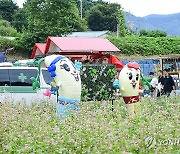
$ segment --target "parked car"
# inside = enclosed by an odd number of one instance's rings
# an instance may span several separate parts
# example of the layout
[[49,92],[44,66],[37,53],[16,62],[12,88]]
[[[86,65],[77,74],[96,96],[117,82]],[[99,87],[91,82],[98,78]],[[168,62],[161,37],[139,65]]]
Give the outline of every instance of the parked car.
[[15,66],[11,63],[5,62],[4,63],[0,63],[0,101],[1,103],[6,102],[12,102],[12,103],[16,102],[29,103],[39,101],[49,101],[56,102],[57,98],[57,96],[50,93],[47,96],[47,91],[50,91],[51,86],[50,85],[53,80],[46,68],[42,68],[41,70],[39,82],[40,82],[40,88],[33,90],[32,83],[30,79],[32,77],[36,77],[38,72],[38,68],[36,67],[22,66]]

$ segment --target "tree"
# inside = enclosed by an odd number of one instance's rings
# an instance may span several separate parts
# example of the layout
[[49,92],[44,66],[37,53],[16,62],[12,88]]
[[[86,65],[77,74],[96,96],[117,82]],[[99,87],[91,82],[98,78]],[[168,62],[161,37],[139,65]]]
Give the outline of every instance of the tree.
[[[87,11],[91,8],[97,4],[98,4],[98,1],[90,0],[82,0],[82,16],[85,17],[86,11]],[[75,0],[77,6],[79,10],[80,13],[81,11],[81,0]]]
[[148,31],[147,31],[143,29],[139,32],[140,36],[147,36],[148,35]]
[[11,25],[10,22],[6,21],[8,20],[2,20],[1,18],[0,23],[0,36],[9,36],[13,37],[18,35],[17,30],[16,32],[16,28],[15,30]]
[[153,30],[149,31],[142,29],[140,32],[140,36],[154,37],[166,37],[167,35],[167,33],[163,31],[159,30]]
[[167,33],[163,31],[159,30],[151,30],[153,31],[149,31],[148,34],[149,37],[166,37],[167,35]]
[[3,19],[8,21],[11,22],[12,22],[13,18],[12,17],[16,10],[18,10],[18,6],[14,3],[13,2],[12,0],[0,0],[0,17],[1,15]]
[[13,15],[13,19],[12,23],[13,27],[15,27],[16,28],[18,32],[23,32],[23,30],[27,30],[28,25],[27,20],[28,15],[25,9],[21,8],[23,9],[20,9],[14,12],[16,13]]
[[60,36],[67,33],[74,31],[81,31],[86,29],[86,26],[85,21],[80,19],[79,13],[77,7],[74,2],[74,0],[64,0],[60,2],[58,1],[60,0],[28,0],[25,4],[25,8],[27,11],[28,15],[27,19],[28,21],[28,31],[35,34],[40,37],[40,40],[45,40],[47,36],[51,35],[56,36]]
[[75,31],[83,31],[87,29],[86,22],[80,18],[78,10],[74,0],[27,0],[25,4],[24,5],[25,10],[27,13],[27,21],[28,23],[27,32],[23,34],[21,38],[17,41],[17,49],[21,51],[26,51],[30,55],[32,51],[33,47],[36,42],[45,42],[46,38],[49,36],[61,36],[68,33]]
[[87,19],[88,25],[90,29],[95,31],[102,30],[117,31],[117,27],[118,27],[120,31],[120,35],[123,36],[124,36],[125,32],[125,24],[124,15],[122,10],[121,5],[117,4],[110,4],[103,2],[99,3],[101,4],[98,4],[90,9],[87,14]]

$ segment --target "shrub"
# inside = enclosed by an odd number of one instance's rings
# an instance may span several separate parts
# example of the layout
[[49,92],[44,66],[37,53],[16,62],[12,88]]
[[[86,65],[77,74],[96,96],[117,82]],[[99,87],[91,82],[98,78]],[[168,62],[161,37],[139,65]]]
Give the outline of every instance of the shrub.
[[144,56],[151,55],[157,55],[174,54],[179,54],[180,50],[180,37],[156,37],[158,38],[150,37],[143,37],[135,36],[119,37],[115,37],[112,36],[108,37],[108,39],[123,52],[122,53],[129,55],[139,54]]
[[0,26],[9,27],[11,27],[10,22],[9,22],[6,20],[4,20],[0,19]]
[[13,37],[18,36],[17,30],[12,27],[11,26],[9,22],[5,20],[0,20],[0,36],[9,36]]
[[2,26],[0,28],[0,36],[7,36],[16,37],[18,35],[17,30],[13,29],[15,28]]
[[14,48],[15,46],[15,50],[20,52],[27,56],[28,55],[29,57],[32,53],[33,48],[35,43],[40,42],[41,42],[43,41],[39,39],[41,38],[38,38],[35,34],[31,33],[23,33],[20,38],[16,40],[15,44]]
[[15,41],[14,40],[10,40],[6,38],[2,37],[0,37],[0,51],[3,51],[3,53],[6,49],[14,47]]
[[90,64],[86,65],[83,65],[83,66],[80,73],[81,74],[82,88],[82,92],[81,99],[82,101],[86,101],[99,100],[97,101],[104,100],[108,100],[112,99],[113,95],[114,89],[112,86],[112,84],[114,80],[116,74],[116,70],[114,65],[104,64]]
[[155,30],[147,31],[143,29],[140,31],[140,36],[154,37],[166,37],[167,35],[167,33],[163,31],[159,30]]

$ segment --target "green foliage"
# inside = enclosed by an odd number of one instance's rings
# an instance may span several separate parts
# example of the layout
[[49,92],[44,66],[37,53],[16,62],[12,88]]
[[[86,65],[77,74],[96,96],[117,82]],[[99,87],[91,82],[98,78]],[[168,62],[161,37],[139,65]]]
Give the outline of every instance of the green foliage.
[[107,38],[124,53],[124,54],[129,55],[139,54],[144,56],[151,55],[156,55],[175,54],[179,54],[180,50],[180,37],[156,37],[158,38],[150,37],[142,37],[136,36],[118,37],[113,37],[111,36]]
[[125,37],[128,32],[125,25],[125,21],[124,12],[123,14],[122,10],[119,9],[118,11],[119,13],[118,12],[119,17],[118,15],[118,22],[119,20],[118,25],[119,32],[118,36],[124,37],[124,35]]
[[143,29],[140,31],[140,36],[154,37],[166,37],[167,35],[167,33],[163,31],[159,30],[155,30],[147,31]]
[[[23,23],[21,23],[17,24],[18,20],[18,19],[14,21],[14,25],[15,24],[18,31],[22,31],[23,27],[27,26],[27,30],[17,42],[16,45],[16,49],[20,51],[25,51],[27,55],[28,54],[30,55],[32,51],[33,47],[36,42],[45,42],[47,37],[50,36],[60,36],[67,33],[74,31],[82,31],[87,29],[85,21],[80,19],[79,13],[77,8],[74,2],[74,0],[64,0],[60,2],[58,1],[60,0],[46,0],[48,1],[40,0],[27,0],[25,4],[25,8],[23,10],[19,10],[14,16],[19,18],[23,17]],[[27,21],[28,27],[26,24],[26,15],[27,17]]]
[[12,27],[11,26],[9,22],[5,20],[0,20],[0,36],[9,36],[13,37],[18,36],[17,30]]
[[25,9],[20,9],[16,11],[15,12],[13,15],[13,19],[12,23],[13,27],[15,27],[16,28],[18,32],[23,32],[23,30],[27,30],[28,25],[27,21],[27,17],[28,17],[27,13]]
[[6,38],[0,36],[0,51],[6,52],[5,51],[6,49],[14,47],[14,41],[12,40],[10,40]]
[[87,13],[87,19],[88,25],[91,30],[97,31],[106,30],[113,31],[117,31],[117,25],[119,25],[120,29],[124,30],[125,29],[124,22],[125,22],[124,17],[121,6],[118,4],[110,4],[103,2],[105,3],[103,3],[96,5],[90,9]]
[[23,33],[20,38],[15,41],[15,45],[14,46],[16,51],[21,52],[25,53],[23,54],[27,56],[28,55],[29,57],[32,53],[33,48],[35,43],[38,42],[45,42],[45,39],[43,40],[40,39],[37,35],[32,33],[26,33],[28,32],[24,33]]
[[0,17],[1,15],[3,19],[8,21],[11,22],[12,22],[13,18],[14,17],[12,17],[15,11],[18,10],[18,6],[14,3],[13,2],[12,0],[0,0]]
[[[1,123],[0,132],[0,153],[113,153],[138,153],[142,154],[163,153],[179,153],[179,139],[180,135],[179,128],[179,122],[180,116],[179,112],[180,108],[179,103],[179,97],[175,98],[164,98],[156,100],[145,99],[141,101],[141,115],[133,121],[129,120],[125,103],[120,100],[114,101],[114,111],[112,112],[111,102],[93,102],[81,103],[80,111],[63,120],[58,118],[56,112],[54,104],[46,102],[34,103],[30,105],[23,104],[2,103],[0,109],[0,119]],[[155,142],[150,145],[147,144],[152,142],[146,139],[152,137]]]
[[6,20],[0,19],[0,26],[9,27],[11,27],[10,22],[9,22]]
[[[85,17],[85,15],[86,11],[87,11],[98,3],[98,1],[90,0],[82,0],[82,16]],[[81,11],[81,1],[79,0],[75,0],[77,6],[79,10],[80,13]]]
[[46,39],[48,35],[49,36],[60,36],[63,34],[69,33],[70,32],[79,30],[80,31],[86,28],[85,23],[84,21],[80,19],[79,13],[77,8],[73,0],[64,0],[60,2],[58,1],[60,0],[45,0],[47,1],[41,0],[28,0],[25,4],[25,8],[28,14],[29,14],[27,18],[28,22],[28,31],[32,33],[34,33],[42,40]]
[[83,67],[81,70],[80,75],[81,73],[82,89],[81,101],[98,100],[109,100],[112,98],[114,89],[112,85],[113,82],[116,74],[116,70],[114,65],[96,64],[98,65],[92,64],[88,65],[83,65]]

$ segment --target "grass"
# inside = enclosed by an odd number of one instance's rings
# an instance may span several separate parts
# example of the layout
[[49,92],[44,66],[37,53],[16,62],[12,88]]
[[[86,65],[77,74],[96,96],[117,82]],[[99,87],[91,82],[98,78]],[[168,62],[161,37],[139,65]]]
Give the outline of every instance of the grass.
[[[130,121],[127,115],[126,107],[123,101],[119,100],[115,102],[114,111],[112,114],[111,106],[111,102],[100,102],[82,103],[81,110],[65,119],[61,121],[56,115],[55,110],[55,106],[48,102],[42,103],[35,103],[30,106],[17,104],[15,105],[8,103],[0,105],[0,153],[134,153],[176,153],[180,153],[179,145],[180,143],[180,137],[179,128],[180,118],[179,114],[180,110],[179,103],[179,98],[164,98],[160,100],[154,101],[147,99],[142,100],[141,105],[142,112],[140,117],[133,121]],[[152,136],[154,140],[150,140]]]

